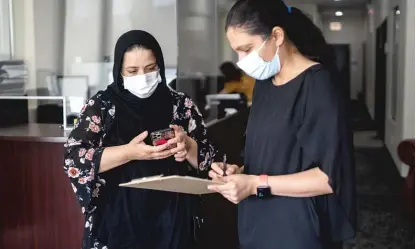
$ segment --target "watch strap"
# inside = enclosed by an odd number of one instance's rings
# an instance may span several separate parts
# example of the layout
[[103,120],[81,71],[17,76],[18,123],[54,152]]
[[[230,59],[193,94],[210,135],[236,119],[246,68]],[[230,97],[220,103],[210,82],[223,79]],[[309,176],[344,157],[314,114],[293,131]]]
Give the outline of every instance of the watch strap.
[[269,187],[268,180],[268,175],[263,174],[259,176],[259,182],[261,187]]

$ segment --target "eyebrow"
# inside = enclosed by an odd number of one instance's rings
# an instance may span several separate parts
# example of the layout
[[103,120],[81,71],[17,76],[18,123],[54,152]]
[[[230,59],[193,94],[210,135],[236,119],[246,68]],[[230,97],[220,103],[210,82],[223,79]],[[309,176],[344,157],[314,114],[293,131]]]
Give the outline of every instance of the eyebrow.
[[[158,63],[153,63],[151,64],[150,64],[144,67],[144,68],[148,68],[154,66],[158,65],[156,64]],[[136,69],[140,67],[134,66],[128,66],[124,69]]]
[[157,63],[154,63],[150,64],[144,67],[147,68],[154,66],[157,66]]

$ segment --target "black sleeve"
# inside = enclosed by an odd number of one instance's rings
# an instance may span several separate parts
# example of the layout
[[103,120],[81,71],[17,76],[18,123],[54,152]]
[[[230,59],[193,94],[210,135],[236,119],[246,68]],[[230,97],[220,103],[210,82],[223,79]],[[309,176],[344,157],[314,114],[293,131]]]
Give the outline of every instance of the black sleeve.
[[[325,209],[328,214],[331,225],[335,232],[332,232],[333,236],[348,237],[353,236],[353,229],[355,225],[355,184],[353,152],[352,141],[352,134],[349,124],[349,116],[347,112],[345,99],[342,92],[340,92],[341,86],[337,86],[332,80],[329,72],[324,69],[320,69],[308,78],[306,84],[306,97],[303,123],[299,130],[298,137],[303,153],[303,160],[311,168],[318,167],[329,177],[329,183],[332,188],[334,193],[328,196]],[[346,224],[347,220],[352,227]],[[336,236],[334,233],[340,233]]]
[[102,95],[95,95],[85,104],[80,114],[74,129],[70,134],[66,143],[64,156],[65,160],[64,169],[70,181],[76,196],[82,208],[83,214],[86,210],[88,212],[94,208],[90,206],[91,199],[98,196],[99,189],[102,184],[97,174],[104,149],[101,144],[103,133],[102,117],[101,112],[102,102],[100,96]]
[[350,154],[352,152],[345,149],[349,142],[346,139],[348,123],[347,125],[346,115],[343,114],[340,95],[326,70],[319,70],[309,77],[306,86],[306,99],[303,122],[298,134],[298,138],[301,143],[304,158],[313,163],[310,167],[318,166],[329,178],[329,182],[335,193],[340,180],[342,169],[339,167],[349,167],[341,165],[339,161]]

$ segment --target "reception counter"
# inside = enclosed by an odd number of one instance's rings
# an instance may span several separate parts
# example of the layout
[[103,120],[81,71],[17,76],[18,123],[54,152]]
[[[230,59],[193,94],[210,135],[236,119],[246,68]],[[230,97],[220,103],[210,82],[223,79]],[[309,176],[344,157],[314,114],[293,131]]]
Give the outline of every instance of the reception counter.
[[19,248],[24,249],[34,248],[51,249],[62,248],[73,249],[80,248],[83,229],[83,217],[68,180],[63,170],[63,144],[66,140],[67,133],[62,130],[58,125],[38,124],[31,124],[7,128],[0,128],[1,177],[0,184],[0,230],[1,234],[0,249],[10,249]]
[[[63,170],[63,145],[67,139],[68,133],[55,124],[30,124],[8,128],[0,128],[0,151],[1,155],[0,172],[1,177],[0,184],[0,249],[29,249],[33,248],[46,249],[80,249],[84,223],[80,208],[67,177]],[[226,201],[221,196],[215,194],[204,196],[203,213],[205,224],[202,235],[199,241],[198,249],[237,249],[236,206]],[[214,139],[221,150],[226,151],[230,163],[237,163],[242,146],[245,124],[248,114],[248,110],[209,125],[208,132]]]

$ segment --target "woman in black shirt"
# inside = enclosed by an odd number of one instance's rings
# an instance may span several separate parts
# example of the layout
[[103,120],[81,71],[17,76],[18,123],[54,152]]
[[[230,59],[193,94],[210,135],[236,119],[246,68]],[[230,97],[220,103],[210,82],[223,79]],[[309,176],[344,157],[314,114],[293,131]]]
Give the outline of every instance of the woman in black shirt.
[[223,177],[223,165],[215,162],[209,175],[215,179],[221,179],[227,183],[221,186],[210,186],[211,189],[220,193],[230,201],[239,205],[239,236],[242,249],[328,249],[341,248],[343,241],[353,238],[355,234],[355,209],[354,164],[352,153],[352,141],[345,99],[340,86],[333,80],[334,60],[332,53],[321,32],[300,10],[286,6],[282,1],[258,0],[238,0],[227,15],[226,30],[231,47],[238,53],[240,61],[236,64],[250,76],[257,79],[246,133],[245,166],[228,165],[226,172],[227,176]]

